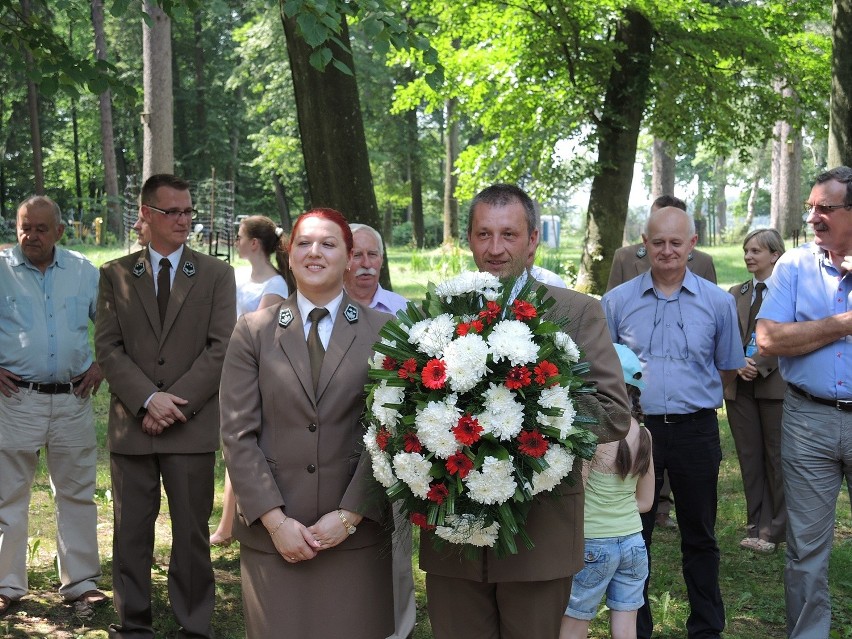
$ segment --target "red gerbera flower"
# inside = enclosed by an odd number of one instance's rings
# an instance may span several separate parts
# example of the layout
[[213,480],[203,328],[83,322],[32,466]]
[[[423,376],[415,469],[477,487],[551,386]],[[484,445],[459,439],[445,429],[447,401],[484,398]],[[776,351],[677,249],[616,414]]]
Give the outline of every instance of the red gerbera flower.
[[385,356],[382,363],[383,370],[393,370],[397,368],[398,362],[393,358],[389,356]]
[[559,374],[558,368],[553,364],[546,360],[542,360],[534,369],[535,375],[535,381],[539,384],[545,385],[549,379]]
[[471,328],[471,324],[463,322],[457,325],[456,330],[457,335],[462,336],[467,335]]
[[428,388],[434,390],[443,388],[447,380],[446,373],[446,365],[443,360],[436,359],[432,359],[423,367],[422,374],[422,380],[424,385]]
[[398,372],[398,376],[403,379],[410,379],[415,372],[416,372],[417,366],[416,360],[414,358],[410,358],[403,363]]
[[498,317],[501,311],[501,307],[497,303],[492,301],[488,301],[485,309],[479,312],[479,317],[489,324],[493,323]]
[[417,453],[421,452],[423,448],[421,443],[416,435],[412,433],[404,434],[404,448],[405,452],[412,453]]
[[466,414],[459,419],[457,424],[452,429],[453,434],[458,442],[463,445],[469,446],[479,440],[483,428],[475,418],[468,414]]
[[435,526],[429,524],[426,515],[422,513],[415,512],[410,514],[409,518],[412,523],[413,524],[427,530],[435,529]]
[[385,450],[389,442],[391,436],[388,430],[383,427],[376,435],[376,441],[379,448],[383,451]]
[[531,381],[531,374],[529,370],[526,366],[516,366],[511,369],[507,375],[505,382],[506,387],[515,390],[530,385]]
[[517,320],[522,321],[528,320],[536,317],[537,313],[536,309],[533,305],[526,301],[516,299],[512,305],[512,309]]
[[544,437],[540,434],[538,430],[536,429],[530,431],[523,431],[518,435],[519,451],[524,454],[533,457],[541,457],[548,451],[548,444]]
[[477,333],[482,333],[484,329],[484,323],[480,320],[473,320],[470,324],[472,330]]
[[427,499],[441,505],[449,494],[448,488],[442,483],[432,483],[427,494]]
[[473,468],[473,463],[471,459],[466,456],[463,452],[458,451],[447,459],[446,466],[447,469],[450,474],[458,474],[459,478],[464,479]]

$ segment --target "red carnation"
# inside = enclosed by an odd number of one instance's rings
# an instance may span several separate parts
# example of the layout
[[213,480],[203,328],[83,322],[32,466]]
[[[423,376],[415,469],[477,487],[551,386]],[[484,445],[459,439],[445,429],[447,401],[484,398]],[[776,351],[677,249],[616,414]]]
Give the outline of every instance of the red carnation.
[[512,305],[512,309],[517,320],[524,321],[535,318],[537,315],[536,309],[533,305],[526,301],[516,299]]
[[449,494],[448,488],[442,483],[432,483],[427,494],[427,499],[441,505]]
[[547,452],[548,448],[547,442],[537,429],[530,431],[523,431],[518,435],[519,451],[524,454],[534,458],[542,457]]
[[479,440],[483,428],[475,418],[468,414],[466,414],[459,419],[457,424],[451,429],[457,441],[462,445],[469,446]]
[[398,376],[403,379],[409,379],[416,372],[417,366],[416,360],[414,358],[410,358],[403,363],[398,372]]
[[480,311],[479,316],[489,324],[493,323],[498,317],[501,311],[501,307],[496,303],[492,301],[488,301],[485,310]]
[[384,370],[393,370],[397,368],[398,362],[393,358],[389,356],[385,356],[382,362],[382,366]]
[[405,452],[412,453],[417,453],[421,452],[423,448],[421,443],[416,435],[412,433],[404,434],[404,448]]
[[412,524],[416,525],[423,529],[430,530],[435,528],[435,526],[429,524],[426,515],[422,513],[415,512],[410,514],[409,518]]
[[550,378],[558,375],[559,373],[558,368],[553,364],[546,360],[542,360],[534,369],[536,382],[543,385],[547,383]]
[[529,370],[526,366],[516,366],[511,369],[507,375],[505,382],[506,387],[515,390],[530,385],[531,381],[531,374]]
[[458,474],[459,478],[464,479],[473,468],[473,463],[471,459],[466,456],[463,452],[459,451],[447,458],[446,467],[450,474]]
[[388,430],[383,427],[376,435],[376,441],[379,448],[383,451],[385,450],[390,440],[391,436]]
[[435,359],[431,359],[424,367],[422,371],[422,381],[425,386],[430,389],[435,390],[443,388],[447,380],[446,373],[446,365],[443,360]]
[[462,336],[467,335],[471,328],[471,324],[462,322],[457,325],[456,330],[457,335]]

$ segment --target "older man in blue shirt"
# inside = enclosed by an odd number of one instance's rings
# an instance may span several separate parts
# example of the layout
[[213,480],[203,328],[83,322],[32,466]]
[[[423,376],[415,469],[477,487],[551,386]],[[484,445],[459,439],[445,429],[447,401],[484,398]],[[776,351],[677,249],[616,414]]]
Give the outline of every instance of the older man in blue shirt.
[[788,516],[785,586],[788,636],[795,639],[828,637],[831,625],[831,608],[828,584],[828,566],[833,537],[836,503],[843,477],[852,479],[852,300],[852,167],[837,167],[818,176],[806,205],[807,221],[813,228],[815,241],[785,253],[777,262],[770,280],[769,292],[757,317],[757,342],[762,355],[778,355],[781,375],[788,383],[782,418],[782,468]]
[[90,396],[96,392],[103,378],[92,357],[88,339],[88,324],[95,316],[98,280],[98,270],[82,255],[55,246],[63,232],[58,205],[45,196],[35,196],[24,201],[17,210],[18,245],[0,252],[0,616],[28,591],[26,563],[30,492],[41,447],[45,447],[47,465],[55,498],[57,523],[57,553],[62,597],[77,604],[77,613],[91,613],[91,605],[108,600],[96,587],[96,581],[101,575],[96,533],[97,513],[94,497],[96,469],[96,440]]
[[[733,298],[710,282],[694,275],[686,265],[697,240],[693,219],[682,209],[667,207],[651,213],[643,238],[652,269],[609,291],[602,301],[613,341],[630,347],[643,362],[643,380],[647,383],[642,398],[645,422],[653,437],[653,454],[658,493],[662,484],[663,472],[667,470],[678,509],[678,521],[682,538],[682,569],[691,609],[686,625],[690,639],[719,637],[725,626],[724,608],[719,585],[719,551],[714,532],[717,508],[717,485],[721,451],[716,411],[723,403],[723,388],[745,363]],[[646,596],[646,602],[637,619],[638,638],[650,638],[653,623]],[[643,535],[650,548],[657,499],[651,512],[643,514]]]

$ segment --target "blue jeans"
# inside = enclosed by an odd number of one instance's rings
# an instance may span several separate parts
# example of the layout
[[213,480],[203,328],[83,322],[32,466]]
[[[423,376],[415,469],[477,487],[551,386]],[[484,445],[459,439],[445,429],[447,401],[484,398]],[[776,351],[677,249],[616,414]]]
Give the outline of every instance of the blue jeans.
[[[715,537],[715,526],[717,510],[717,488],[721,451],[718,423],[715,411],[706,411],[697,416],[682,422],[667,424],[655,416],[646,416],[646,424],[653,438],[653,457],[655,469],[657,495],[663,481],[663,472],[667,470],[677,509],[679,531],[681,536],[682,570],[690,605],[686,627],[689,639],[714,639],[719,637],[725,626],[725,613],[719,585],[720,552]],[[644,604],[637,616],[637,635],[639,639],[649,639],[654,626],[648,602],[646,581]],[[644,537],[649,556],[657,504],[656,499],[651,511],[642,515]]]
[[783,481],[788,510],[786,563],[784,571],[788,636],[795,639],[823,639],[828,638],[831,624],[831,606],[828,583],[828,567],[833,538],[837,498],[845,475],[848,486],[852,487],[852,412],[843,412],[831,407],[818,404],[788,390],[784,402],[781,451]]
[[611,610],[622,611],[638,610],[644,602],[643,587],[648,575],[648,562],[645,544],[640,532],[629,535],[605,538],[585,538],[584,555],[584,567],[573,579],[571,595],[565,614],[576,619],[590,620],[595,617],[603,595],[607,596],[606,604]]

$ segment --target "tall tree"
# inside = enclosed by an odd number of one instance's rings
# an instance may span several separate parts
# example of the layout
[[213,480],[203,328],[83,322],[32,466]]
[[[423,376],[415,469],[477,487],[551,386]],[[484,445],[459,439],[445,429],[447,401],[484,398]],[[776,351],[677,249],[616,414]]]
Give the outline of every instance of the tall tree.
[[829,135],[828,163],[831,167],[840,165],[852,166],[852,61],[852,8],[852,0],[834,0],[832,15],[832,36],[830,122]]
[[[32,76],[34,65],[32,53],[28,47],[24,52],[26,65],[29,71],[27,81],[27,100],[31,138],[34,190],[36,194],[45,194],[45,188],[42,149],[38,87]],[[25,21],[29,19],[32,14],[31,0],[21,0],[21,12]]]
[[458,175],[456,169],[456,164],[459,152],[459,124],[457,110],[457,100],[454,96],[447,100],[444,119],[445,124],[444,183],[443,215],[444,221],[444,243],[457,242],[460,236],[459,229],[459,204],[456,192],[458,185]]
[[674,195],[675,173],[675,158],[672,154],[672,145],[661,138],[655,137],[653,141],[652,162],[652,179],[651,198],[655,199],[660,196],[665,195]]
[[143,129],[144,133],[143,148],[143,180],[154,174],[174,172],[174,143],[171,30],[171,19],[154,0],[144,0],[144,10],[148,17],[143,22],[143,74],[144,96]]

